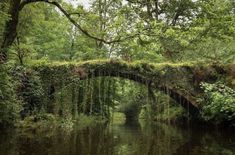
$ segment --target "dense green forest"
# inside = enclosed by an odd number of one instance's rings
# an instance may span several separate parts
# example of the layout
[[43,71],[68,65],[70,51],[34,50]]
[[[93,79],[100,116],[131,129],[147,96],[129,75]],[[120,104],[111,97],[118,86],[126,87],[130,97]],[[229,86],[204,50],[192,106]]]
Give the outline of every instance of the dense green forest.
[[27,155],[78,155],[204,155],[234,155],[235,149],[235,0],[229,0],[0,0],[0,155],[22,154]]
[[[72,126],[77,119],[91,121],[90,117],[102,121],[112,121],[115,112],[121,112],[125,114],[127,120],[131,122],[136,120],[140,117],[153,121],[164,121],[171,122],[197,120],[214,124],[235,125],[235,0],[95,0],[90,2],[90,7],[85,7],[81,5],[72,5],[71,1],[59,0],[0,0],[0,126],[33,126],[42,123],[49,125]],[[195,117],[190,115],[189,108],[183,108],[185,103],[176,104],[182,100],[173,95],[183,96],[183,100],[192,101],[186,96],[174,91],[180,90],[187,94],[197,93],[194,99],[200,114]],[[153,88],[148,84],[144,84],[138,78],[156,79],[156,74],[171,82],[172,89]],[[79,74],[79,78],[67,72],[72,71]],[[110,69],[109,76],[104,72]],[[178,79],[178,83],[174,83],[174,79]],[[130,77],[133,73],[136,77]],[[96,74],[96,69],[100,71]],[[94,79],[92,73],[94,69]],[[119,76],[113,72],[118,72]]]

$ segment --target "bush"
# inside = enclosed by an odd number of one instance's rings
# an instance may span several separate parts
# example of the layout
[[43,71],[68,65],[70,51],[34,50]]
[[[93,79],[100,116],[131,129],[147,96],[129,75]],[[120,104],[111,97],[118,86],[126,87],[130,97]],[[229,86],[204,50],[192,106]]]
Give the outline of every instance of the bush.
[[11,79],[8,73],[9,68],[5,65],[0,65],[0,126],[13,125],[17,119],[18,117],[19,112],[21,108],[19,107],[21,107],[19,103],[16,98],[15,91],[14,87],[13,86],[15,82]]
[[235,90],[232,89],[228,87],[223,84],[217,83],[214,84],[202,83],[201,86],[204,90],[205,94],[204,100],[205,102],[203,106],[202,104],[202,117],[207,121],[215,121],[215,123],[219,124],[225,122],[234,122],[235,120]]
[[23,103],[23,110],[20,112],[22,117],[29,116],[27,115],[32,115],[39,112],[43,107],[43,96],[44,94],[42,86],[41,80],[37,74],[37,72],[26,68],[21,66],[16,66],[12,71],[12,75],[14,76],[14,80],[17,81],[18,81],[17,90],[17,96]]

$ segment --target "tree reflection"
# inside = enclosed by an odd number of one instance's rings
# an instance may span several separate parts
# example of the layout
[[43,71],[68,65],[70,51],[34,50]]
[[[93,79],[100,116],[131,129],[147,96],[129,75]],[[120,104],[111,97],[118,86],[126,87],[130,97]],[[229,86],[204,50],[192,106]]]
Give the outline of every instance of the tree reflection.
[[0,134],[0,155],[9,155],[16,154],[31,155],[33,154],[38,155],[45,154],[52,155],[54,154],[87,155],[154,155],[158,154],[165,155],[176,155],[178,154],[183,155],[190,154],[194,155],[203,154],[219,154],[232,155],[235,151],[235,140],[234,131],[217,131],[212,129],[208,129],[191,127],[182,127],[160,123],[153,125],[146,123],[119,125],[115,124],[111,125],[108,124],[104,125],[98,125],[90,127],[74,129],[73,131],[66,132],[62,130],[54,130],[53,133],[42,133],[38,134],[36,133],[21,134],[15,130]]

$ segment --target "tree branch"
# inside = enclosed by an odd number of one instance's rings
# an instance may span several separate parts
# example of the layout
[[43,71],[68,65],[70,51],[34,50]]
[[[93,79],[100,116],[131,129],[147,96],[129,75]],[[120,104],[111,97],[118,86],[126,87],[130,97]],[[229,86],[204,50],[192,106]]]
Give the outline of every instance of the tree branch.
[[104,39],[94,36],[87,31],[88,30],[83,29],[81,25],[76,22],[72,17],[71,19],[71,14],[70,14],[57,2],[49,0],[23,0],[20,5],[20,10],[22,10],[23,9],[25,5],[32,3],[39,2],[43,2],[56,6],[66,17],[71,23],[79,29],[82,33],[88,37],[98,41],[102,42],[106,44],[110,44],[124,41],[128,39],[134,38],[135,37],[139,35],[139,33],[135,34],[125,37],[120,37],[117,39],[113,39],[115,40],[108,41]]
[[81,13],[73,12],[71,13],[67,13],[71,16],[72,15],[76,15],[81,16]]
[[145,2],[136,0],[125,0],[128,2],[134,4],[146,5],[150,2]]

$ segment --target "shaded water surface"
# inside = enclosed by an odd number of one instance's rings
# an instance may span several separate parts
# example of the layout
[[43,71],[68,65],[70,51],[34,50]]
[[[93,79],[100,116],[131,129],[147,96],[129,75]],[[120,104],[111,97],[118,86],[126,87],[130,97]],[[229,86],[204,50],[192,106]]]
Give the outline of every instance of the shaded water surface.
[[182,126],[159,124],[152,126],[145,124],[128,125],[114,124],[112,125],[98,125],[94,127],[88,127],[84,129],[76,129],[72,131],[48,131],[40,134],[32,132],[31,133],[23,134],[18,131],[7,130],[7,132],[0,132],[0,155],[235,155],[235,134],[234,130],[217,130],[213,128],[197,127]]

